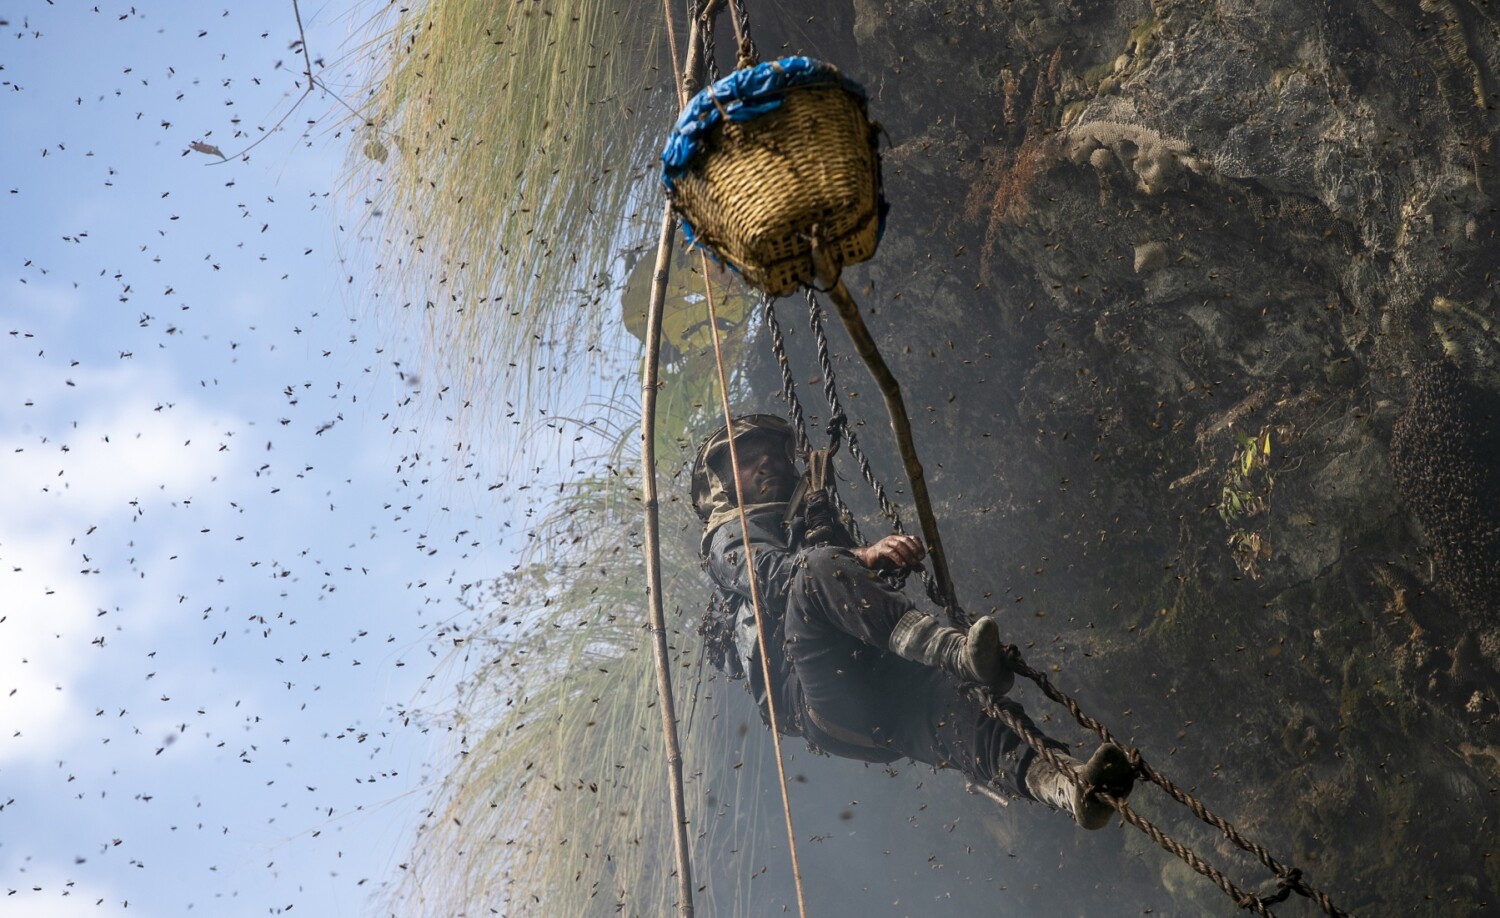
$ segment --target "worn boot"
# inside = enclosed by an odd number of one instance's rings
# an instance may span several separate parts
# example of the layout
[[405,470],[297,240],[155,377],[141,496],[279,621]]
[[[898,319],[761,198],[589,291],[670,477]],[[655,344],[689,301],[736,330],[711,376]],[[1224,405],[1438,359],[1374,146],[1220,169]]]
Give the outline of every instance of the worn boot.
[[[1093,830],[1102,828],[1110,822],[1114,809],[1092,795],[1087,795],[1064,774],[1038,756],[1032,759],[1024,780],[1026,790],[1037,800],[1068,812],[1082,828]],[[1085,783],[1118,799],[1123,799],[1129,795],[1134,783],[1134,771],[1124,751],[1114,743],[1103,743],[1085,764],[1070,756],[1060,753],[1061,759],[1076,768]]]
[[902,658],[937,668],[961,680],[991,685],[999,682],[1004,672],[998,625],[992,617],[980,617],[966,633],[943,624],[930,614],[914,609],[905,613],[898,622],[888,642],[888,649]]

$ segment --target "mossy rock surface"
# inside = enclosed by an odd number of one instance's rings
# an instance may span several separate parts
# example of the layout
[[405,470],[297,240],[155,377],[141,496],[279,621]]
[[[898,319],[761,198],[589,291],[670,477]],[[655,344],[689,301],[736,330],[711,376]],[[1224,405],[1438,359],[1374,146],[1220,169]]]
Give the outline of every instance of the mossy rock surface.
[[[1391,443],[1421,369],[1439,361],[1488,400],[1500,387],[1493,297],[1486,286],[1500,221],[1488,141],[1500,128],[1494,108],[1474,104],[1472,74],[1500,86],[1500,46],[1480,5],[1461,3],[1015,3],[952,11],[950,4],[854,2],[854,42],[837,49],[873,90],[872,109],[891,135],[885,175],[894,210],[878,257],[847,276],[904,388],[965,606],[998,614],[1009,638],[1156,762],[1358,914],[1483,915],[1500,896],[1495,839],[1500,661],[1492,610],[1443,579],[1457,561],[1398,484]],[[1073,914],[1229,914],[1218,890],[1134,837],[1104,867],[1083,841],[1021,807],[997,815],[1008,834],[1006,901]],[[1271,547],[1253,578],[1236,566],[1217,504],[1241,432],[1275,431],[1266,512],[1252,522]],[[855,359],[839,359],[840,385],[887,484],[900,484],[877,393]],[[1142,791],[1153,819],[1219,857],[1227,853],[1212,834]],[[1085,738],[1033,691],[1019,697],[1069,740]],[[1467,453],[1477,476],[1495,474],[1497,457],[1476,445]],[[1167,253],[1137,271],[1137,249],[1150,243]],[[779,378],[768,361],[752,369],[767,388]],[[942,895],[937,883],[912,891],[925,903]],[[853,479],[843,487],[859,507],[870,506]]]

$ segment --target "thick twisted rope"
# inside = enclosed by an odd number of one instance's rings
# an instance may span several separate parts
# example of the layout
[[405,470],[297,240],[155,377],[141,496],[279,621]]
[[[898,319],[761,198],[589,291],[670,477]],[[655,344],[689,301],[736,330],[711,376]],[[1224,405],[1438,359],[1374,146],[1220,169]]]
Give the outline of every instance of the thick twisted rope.
[[702,33],[702,43],[704,50],[705,69],[707,77],[707,83],[711,85],[719,79],[720,73],[716,56],[716,48],[712,24],[706,21]]
[[811,443],[807,430],[803,408],[796,393],[795,380],[785,348],[784,336],[775,311],[772,298],[764,295],[762,302],[764,320],[771,338],[773,352],[781,371],[781,394],[792,420],[797,453],[805,457],[811,450]]
[[830,410],[829,428],[841,432],[851,456],[855,459],[862,476],[874,492],[881,514],[889,520],[897,533],[906,532],[899,509],[890,499],[882,484],[874,474],[871,464],[847,418],[837,391],[837,386],[829,344],[822,317],[821,308],[812,289],[807,287],[806,296],[809,307],[809,324],[814,334],[822,382],[822,390]]
[[[822,390],[830,410],[829,427],[832,435],[842,436],[864,479],[874,492],[882,515],[890,521],[895,532],[902,533],[906,531],[899,509],[890,499],[881,482],[875,475],[871,464],[848,420],[837,391],[837,383],[821,307],[813,290],[810,286],[806,291],[809,325],[814,335],[822,382]],[[951,604],[944,599],[939,583],[925,567],[919,571],[927,597],[938,606],[947,607],[949,615],[956,626],[967,628],[973,622],[955,599]]]
[[[1285,866],[1263,846],[1244,837],[1232,823],[1209,810],[1201,801],[1152,767],[1136,749],[1118,741],[1104,724],[1085,713],[1075,699],[1055,687],[1045,674],[1026,663],[1017,647],[1010,645],[1006,647],[1006,667],[1036,684],[1049,698],[1069,711],[1080,725],[1096,734],[1101,741],[1113,743],[1125,749],[1137,774],[1160,787],[1204,823],[1213,827],[1237,847],[1253,856],[1276,877],[1283,890],[1279,898],[1267,901],[1281,901],[1291,891],[1315,901],[1323,911],[1334,918],[1348,918],[1349,913],[1339,908],[1325,892],[1302,880],[1300,869]],[[1144,831],[1165,848],[1181,857],[1197,870],[1192,861],[1155,836],[1158,830],[1137,823],[1126,814],[1127,806],[1122,802],[1116,807],[1133,824]]]
[[1114,808],[1131,824],[1145,833],[1162,847],[1180,858],[1196,871],[1214,883],[1241,907],[1270,918],[1276,918],[1258,896],[1241,889],[1213,866],[1202,860],[1196,853],[1138,814],[1124,801],[1097,790],[1083,779],[1075,764],[1067,760],[1024,720],[997,703],[993,692],[985,686],[973,685],[969,691],[987,715],[1003,723],[1031,747],[1035,754],[1081,789]]
[[[782,380],[782,398],[787,404],[797,435],[797,451],[804,456],[811,452],[811,441],[808,435],[802,405],[797,395],[794,375],[786,352],[784,336],[775,312],[773,298],[765,295],[763,302],[765,319],[771,338],[772,348],[781,370]],[[850,510],[836,487],[829,487],[827,491],[833,508],[845,524],[850,536],[857,542],[863,543],[863,537],[854,515]],[[836,449],[843,432],[843,424],[830,423],[828,427],[830,448]]]

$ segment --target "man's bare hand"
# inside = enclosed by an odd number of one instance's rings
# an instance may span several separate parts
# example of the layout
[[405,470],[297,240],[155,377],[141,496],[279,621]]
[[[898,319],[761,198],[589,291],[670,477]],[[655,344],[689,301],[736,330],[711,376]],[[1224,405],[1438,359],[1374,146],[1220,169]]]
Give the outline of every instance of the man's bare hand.
[[925,546],[919,538],[905,534],[891,534],[870,545],[852,549],[851,553],[864,566],[871,569],[914,569],[919,567],[926,554]]

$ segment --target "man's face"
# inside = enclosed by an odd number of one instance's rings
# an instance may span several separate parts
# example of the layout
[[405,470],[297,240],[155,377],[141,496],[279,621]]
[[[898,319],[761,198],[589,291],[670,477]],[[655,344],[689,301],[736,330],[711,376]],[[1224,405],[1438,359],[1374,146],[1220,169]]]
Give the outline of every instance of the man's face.
[[[745,504],[784,502],[791,498],[800,477],[795,468],[787,459],[785,445],[781,438],[768,434],[752,433],[738,439],[735,443],[739,464],[736,492]],[[729,477],[730,459],[726,449],[720,461],[724,479]]]

